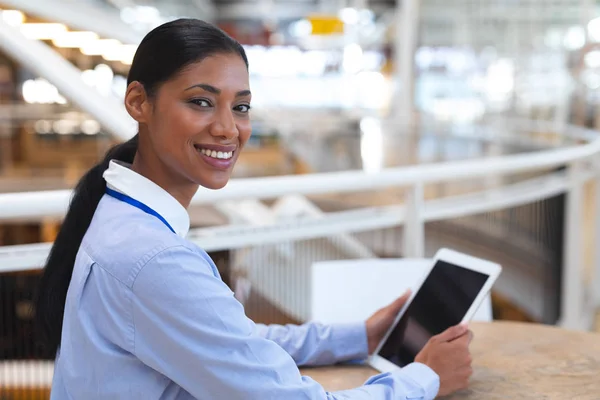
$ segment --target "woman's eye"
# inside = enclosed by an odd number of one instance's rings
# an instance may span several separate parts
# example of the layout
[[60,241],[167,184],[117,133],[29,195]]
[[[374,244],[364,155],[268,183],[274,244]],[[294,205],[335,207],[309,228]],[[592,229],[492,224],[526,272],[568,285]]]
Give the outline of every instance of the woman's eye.
[[235,107],[236,111],[244,113],[248,113],[251,107],[249,106],[251,105],[244,104],[243,105],[239,105]]
[[203,99],[195,99],[191,100],[192,103],[201,107],[210,107],[211,105],[207,100]]

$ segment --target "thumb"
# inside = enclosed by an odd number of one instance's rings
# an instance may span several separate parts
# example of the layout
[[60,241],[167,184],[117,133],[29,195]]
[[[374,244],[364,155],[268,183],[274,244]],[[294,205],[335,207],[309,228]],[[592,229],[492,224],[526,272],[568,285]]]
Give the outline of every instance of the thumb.
[[465,334],[468,330],[468,325],[465,323],[461,323],[461,324],[453,326],[436,336],[437,341],[442,342],[449,342]]

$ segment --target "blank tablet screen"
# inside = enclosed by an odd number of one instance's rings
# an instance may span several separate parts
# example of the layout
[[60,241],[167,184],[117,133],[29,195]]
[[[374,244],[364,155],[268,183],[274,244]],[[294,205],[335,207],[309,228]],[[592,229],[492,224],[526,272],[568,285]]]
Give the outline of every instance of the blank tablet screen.
[[460,323],[469,309],[487,280],[489,275],[438,260],[409,306],[389,336],[379,352],[378,355],[401,367],[413,362],[415,357],[431,337],[440,333],[450,327]]

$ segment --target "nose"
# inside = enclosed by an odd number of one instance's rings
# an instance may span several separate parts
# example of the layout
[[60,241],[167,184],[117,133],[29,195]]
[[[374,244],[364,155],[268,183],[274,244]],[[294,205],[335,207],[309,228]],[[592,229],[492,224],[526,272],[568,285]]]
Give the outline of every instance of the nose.
[[222,110],[221,112],[217,113],[213,122],[211,126],[210,132],[212,136],[226,140],[230,141],[236,138],[239,134],[233,113],[231,110]]

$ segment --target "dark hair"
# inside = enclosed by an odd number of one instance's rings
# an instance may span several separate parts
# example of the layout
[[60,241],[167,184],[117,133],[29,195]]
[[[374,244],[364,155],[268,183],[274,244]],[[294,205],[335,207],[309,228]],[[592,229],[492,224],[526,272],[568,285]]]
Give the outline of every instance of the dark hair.
[[[138,134],[130,140],[114,147],[108,152],[102,161],[87,172],[77,184],[66,216],[48,257],[38,290],[35,307],[37,324],[47,351],[55,355],[60,344],[66,296],[72,274],[77,253],[99,203],[106,190],[103,174],[112,159],[132,163],[138,147]],[[149,96],[153,96],[161,85],[190,65],[212,55],[225,53],[238,54],[248,67],[248,61],[243,48],[240,44],[218,28],[203,21],[192,19],[179,19],[159,26],[146,35],[138,47],[128,75],[128,83],[135,81],[141,82]]]
[[139,46],[134,57],[128,76],[128,84],[134,81],[139,81],[150,96],[155,93],[156,89],[163,83],[191,64],[200,61],[205,58],[217,54],[229,53],[239,55],[248,67],[248,61],[243,47],[235,40],[228,36],[225,32],[206,22],[194,19],[179,19],[160,26],[148,33]]

